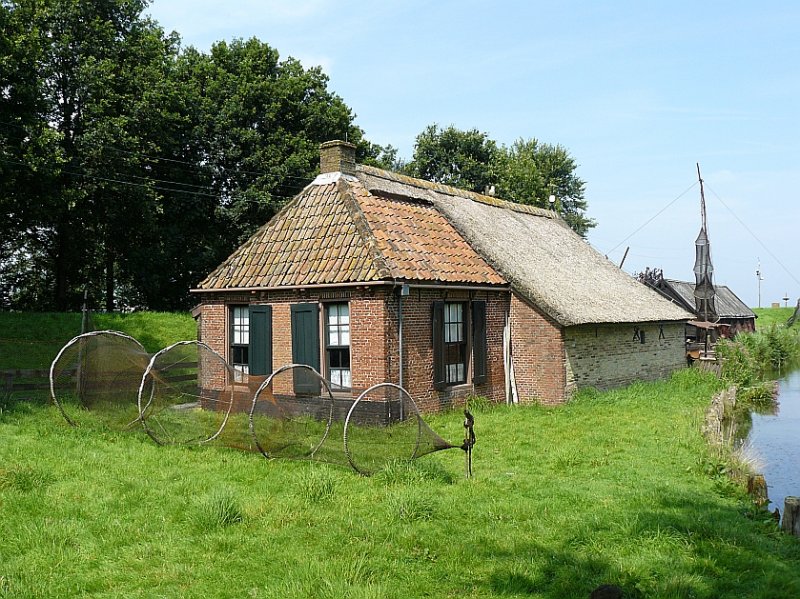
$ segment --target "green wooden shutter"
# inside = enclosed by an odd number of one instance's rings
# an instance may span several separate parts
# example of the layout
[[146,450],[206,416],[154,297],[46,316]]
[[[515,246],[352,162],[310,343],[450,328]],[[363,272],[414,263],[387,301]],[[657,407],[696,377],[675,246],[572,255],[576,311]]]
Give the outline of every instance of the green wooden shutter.
[[445,363],[444,324],[444,301],[433,301],[433,308],[432,329],[433,349],[433,360],[434,388],[440,390],[446,388]]
[[268,305],[249,305],[249,373],[253,375],[268,375],[273,371],[272,359],[272,307]]
[[472,329],[473,333],[472,337],[473,359],[473,382],[476,384],[482,384],[486,383],[488,378],[487,359],[488,350],[487,345],[486,320],[486,301],[472,301]]
[[[316,303],[292,304],[291,311],[292,359],[294,363],[308,365],[320,372],[319,319],[319,307]],[[320,393],[320,383],[318,378],[305,369],[293,369],[293,376],[295,393],[316,395]]]

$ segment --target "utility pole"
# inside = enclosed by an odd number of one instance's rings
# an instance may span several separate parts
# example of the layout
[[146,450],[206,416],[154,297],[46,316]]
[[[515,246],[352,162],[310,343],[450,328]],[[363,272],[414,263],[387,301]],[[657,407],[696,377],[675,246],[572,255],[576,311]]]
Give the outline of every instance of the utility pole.
[[758,285],[758,307],[761,308],[761,283],[764,279],[762,275],[761,267],[760,262],[760,257],[758,260],[758,264],[756,272],[757,281]]

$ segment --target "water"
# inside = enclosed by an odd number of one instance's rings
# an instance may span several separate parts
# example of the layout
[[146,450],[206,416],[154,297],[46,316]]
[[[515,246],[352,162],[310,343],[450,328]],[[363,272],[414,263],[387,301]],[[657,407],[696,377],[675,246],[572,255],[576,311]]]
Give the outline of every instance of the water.
[[762,471],[766,479],[770,502],[769,509],[773,510],[777,507],[783,512],[785,496],[800,496],[800,370],[796,370],[779,381],[778,407],[773,413],[752,413],[752,428],[750,432],[750,442],[763,464]]

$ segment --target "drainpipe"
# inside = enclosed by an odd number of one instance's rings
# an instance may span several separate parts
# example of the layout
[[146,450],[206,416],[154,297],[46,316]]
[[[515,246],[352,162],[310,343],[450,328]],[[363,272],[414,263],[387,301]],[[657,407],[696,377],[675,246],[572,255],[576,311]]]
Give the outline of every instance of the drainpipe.
[[[402,389],[404,383],[403,370],[404,356],[403,333],[404,329],[403,324],[403,297],[410,295],[410,288],[408,284],[402,284],[399,290],[398,299],[398,314],[399,366],[399,385]],[[404,404],[402,391],[399,392],[400,406],[400,422],[405,418],[403,406]]]

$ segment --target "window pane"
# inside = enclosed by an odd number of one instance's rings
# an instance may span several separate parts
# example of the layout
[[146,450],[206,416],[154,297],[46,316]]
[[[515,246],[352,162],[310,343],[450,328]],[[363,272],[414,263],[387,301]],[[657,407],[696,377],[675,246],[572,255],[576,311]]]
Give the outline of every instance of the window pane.
[[327,313],[327,342],[329,346],[349,346],[350,342],[349,315],[349,304],[330,304],[326,307]]

